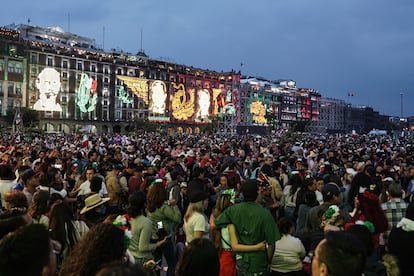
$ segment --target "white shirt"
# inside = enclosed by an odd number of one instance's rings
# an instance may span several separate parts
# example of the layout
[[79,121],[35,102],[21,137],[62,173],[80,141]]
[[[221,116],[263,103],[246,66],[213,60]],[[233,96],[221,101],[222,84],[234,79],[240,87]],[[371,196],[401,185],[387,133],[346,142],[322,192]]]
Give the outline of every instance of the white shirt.
[[[87,195],[91,193],[90,185],[90,181],[88,180],[87,180],[81,184],[79,188],[78,196],[83,195]],[[101,188],[99,192],[99,196],[102,198],[103,197],[107,194],[108,194],[105,183],[103,181],[102,184]]]

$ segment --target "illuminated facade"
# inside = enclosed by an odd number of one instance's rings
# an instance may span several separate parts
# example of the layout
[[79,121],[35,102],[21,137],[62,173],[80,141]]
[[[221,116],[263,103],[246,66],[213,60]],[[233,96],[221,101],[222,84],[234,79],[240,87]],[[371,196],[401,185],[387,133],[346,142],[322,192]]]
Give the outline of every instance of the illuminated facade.
[[281,128],[289,128],[295,123],[301,121],[317,121],[319,113],[319,103],[321,96],[316,90],[296,87],[296,82],[289,80],[268,81],[264,79],[247,77],[241,80],[242,85],[241,92],[241,101],[240,108],[242,111],[241,125],[246,126],[269,126],[274,129]]
[[[21,55],[8,55],[0,60],[0,74],[1,110],[3,115],[13,106],[25,106],[38,110],[41,115],[40,128],[46,131],[69,132],[83,130],[104,133],[131,131],[134,120],[145,120],[168,123],[171,130],[179,129],[186,132],[200,131],[204,125],[208,124],[214,116],[218,116],[220,111],[219,102],[220,97],[229,91],[238,96],[240,72],[219,73],[164,61],[151,59],[144,53],[131,54],[113,50],[108,53],[96,46],[95,40],[65,32],[60,28],[44,28],[25,25],[16,25],[1,29],[0,34],[9,38],[2,37],[3,52],[21,48]],[[235,119],[241,115],[234,114]]]

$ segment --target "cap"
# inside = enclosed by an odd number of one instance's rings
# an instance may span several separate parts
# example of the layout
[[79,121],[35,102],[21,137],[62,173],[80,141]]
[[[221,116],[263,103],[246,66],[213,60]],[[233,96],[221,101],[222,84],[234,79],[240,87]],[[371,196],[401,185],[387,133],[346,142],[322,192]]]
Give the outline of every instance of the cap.
[[34,176],[36,176],[39,174],[37,173],[33,170],[31,169],[27,169],[29,170],[24,171],[22,175],[21,176],[22,181],[25,183],[26,183],[26,181]]
[[324,184],[324,186],[322,188],[322,194],[326,195],[326,196],[330,197],[334,195],[339,195],[340,193],[345,191],[345,188],[341,187],[339,187],[336,183],[332,182],[331,182]]
[[198,190],[194,190],[189,196],[189,201],[192,203],[194,203],[205,200],[208,198],[208,194],[202,191]]
[[181,188],[187,188],[187,183],[185,182],[181,182],[180,187]]

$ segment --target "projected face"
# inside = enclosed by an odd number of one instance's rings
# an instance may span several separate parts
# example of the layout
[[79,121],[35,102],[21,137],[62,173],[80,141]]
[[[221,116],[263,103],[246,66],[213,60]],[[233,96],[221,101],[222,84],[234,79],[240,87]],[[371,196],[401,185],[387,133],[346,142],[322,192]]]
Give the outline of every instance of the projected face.
[[197,116],[204,118],[209,116],[210,99],[210,95],[208,91],[209,90],[204,89],[198,91],[199,106],[199,110],[197,114]]
[[151,84],[152,98],[152,104],[151,109],[153,113],[163,114],[165,110],[165,101],[167,96],[166,89],[164,82],[159,81],[155,81]]
[[59,103],[56,103],[56,99],[60,90],[61,83],[60,82],[60,76],[59,72],[52,68],[44,68],[38,76],[36,82],[36,86],[39,91],[39,98],[35,104],[33,108],[40,111],[63,111]]

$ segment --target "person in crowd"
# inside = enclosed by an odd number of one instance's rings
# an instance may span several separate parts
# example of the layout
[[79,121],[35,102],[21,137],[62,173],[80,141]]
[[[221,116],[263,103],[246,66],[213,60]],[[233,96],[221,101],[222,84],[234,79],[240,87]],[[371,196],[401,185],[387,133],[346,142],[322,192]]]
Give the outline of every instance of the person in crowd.
[[217,217],[226,209],[235,202],[234,193],[228,190],[219,196],[212,214],[210,217],[210,223],[211,227],[210,232],[210,238],[217,249],[219,253],[220,265],[220,275],[223,276],[227,275],[231,276],[235,276],[237,272],[234,256],[235,252],[252,251],[263,251],[265,248],[265,242],[263,241],[254,245],[247,245],[239,244],[237,236],[233,225],[227,225],[226,227],[220,228],[215,227],[214,220]]
[[37,191],[37,189],[40,184],[39,178],[39,174],[34,171],[35,170],[29,169],[28,168],[21,176],[22,182],[24,183],[24,187],[23,192],[27,199],[28,204],[29,203],[33,202],[32,201],[33,194]]
[[257,244],[263,241],[267,243],[267,250],[259,251],[237,252],[237,273],[269,273],[269,264],[274,252],[276,240],[280,239],[280,235],[275,222],[270,212],[255,202],[258,195],[258,180],[247,180],[241,187],[244,198],[244,202],[233,205],[224,210],[215,220],[216,227],[225,227],[226,225],[233,224],[238,238],[238,243],[245,245]]
[[155,242],[163,240],[168,237],[165,243],[154,251],[154,256],[156,260],[160,260],[164,256],[168,265],[167,275],[173,275],[175,270],[176,261],[175,246],[175,232],[178,225],[181,221],[181,214],[174,199],[167,200],[166,195],[166,191],[164,187],[161,183],[156,183],[149,188],[147,198],[147,217],[152,221],[152,241]]
[[381,207],[384,212],[386,217],[388,221],[388,226],[389,224],[388,230],[382,233],[383,241],[385,246],[387,246],[389,233],[390,233],[391,229],[397,225],[405,215],[408,204],[402,198],[403,193],[400,185],[393,182],[393,183],[389,184],[386,193],[388,197],[388,201],[381,204]]
[[15,177],[12,170],[11,166],[7,164],[2,164],[4,165],[0,165],[0,209],[5,206],[5,202],[4,197],[5,193],[11,190],[12,190],[13,186],[15,183],[14,181]]
[[77,244],[73,249],[71,253],[65,260],[60,271],[60,275],[74,276],[81,275],[94,275],[99,271],[101,267],[115,261],[121,261],[128,262],[126,251],[128,246],[125,242],[125,233],[123,230],[112,224],[106,223],[100,223],[89,229],[87,233]]
[[288,184],[284,187],[283,192],[282,198],[281,205],[284,209],[284,215],[296,228],[296,218],[295,213],[297,198],[297,196],[302,186],[302,179],[300,175],[298,174],[293,174],[289,179]]
[[135,259],[135,263],[141,266],[144,266],[144,264],[153,259],[152,252],[158,247],[164,244],[167,238],[166,237],[162,240],[155,243],[151,243],[152,233],[152,223],[150,219],[145,216],[146,196],[144,192],[139,191],[129,196],[127,210],[127,214],[130,218],[129,222],[131,226],[131,238],[130,243],[128,249],[131,254]]
[[312,276],[329,275],[345,276],[354,275],[362,275],[365,267],[366,259],[365,249],[364,246],[360,240],[354,236],[348,233],[340,231],[329,231],[321,242],[316,247],[312,262]]
[[388,252],[393,255],[397,257],[400,270],[402,276],[414,275],[414,267],[412,261],[412,257],[414,253],[414,247],[412,246],[414,242],[414,204],[412,201],[407,208],[405,217],[398,223],[396,227],[392,228],[388,238]]
[[33,223],[43,224],[47,228],[49,228],[49,218],[46,214],[49,210],[49,203],[50,195],[48,191],[40,190],[39,190],[33,195],[32,202],[29,207],[29,213],[33,220]]
[[69,255],[75,245],[89,230],[89,228],[84,221],[80,220],[75,220],[73,213],[67,202],[61,201],[56,201],[51,207],[50,214],[49,229],[51,237],[62,245],[61,253],[58,257],[58,265],[61,265],[63,260]]
[[22,227],[0,240],[0,275],[19,275],[24,276],[39,275],[52,276],[56,275],[57,270],[56,261],[56,253],[58,253],[60,249],[59,245],[51,240],[48,230],[42,224],[30,224]]
[[182,254],[178,263],[175,275],[180,276],[192,275],[205,276],[219,276],[220,265],[219,258],[216,249],[213,244],[209,239],[203,238],[196,238],[189,243],[185,248],[183,254]]
[[186,212],[184,216],[184,223],[183,228],[185,233],[186,239],[186,244],[197,238],[208,238],[210,227],[205,212],[208,206],[208,194],[200,190],[194,190],[189,196],[189,205]]
[[122,201],[124,197],[123,196],[123,195],[128,192],[122,188],[120,181],[119,174],[122,170],[122,165],[117,165],[113,164],[112,166],[111,164],[111,170],[107,172],[105,180],[107,189],[108,191],[108,196],[110,199],[108,203],[108,214],[119,214],[122,208],[123,203]]
[[106,216],[106,207],[105,203],[110,200],[108,199],[110,198],[102,198],[97,194],[90,194],[85,200],[85,205],[80,212],[81,217],[82,215],[82,220],[84,220],[90,229],[93,225],[103,222]]
[[[323,185],[322,191],[324,203],[322,205],[318,205],[310,209],[307,218],[306,227],[310,234],[310,240],[311,238],[310,246],[309,250],[314,250],[319,242],[323,239],[324,235],[324,230],[321,228],[322,216],[328,208],[332,205],[339,205],[342,201],[342,195],[343,189],[339,187],[336,183],[331,182]],[[349,222],[351,219],[347,213],[341,212],[341,215],[345,223]]]
[[302,260],[306,254],[304,246],[300,240],[292,235],[294,230],[293,226],[287,219],[282,217],[278,222],[278,227],[280,232],[282,236],[280,240],[276,241],[275,247],[275,251],[272,258],[271,265],[271,276],[304,276],[306,275],[303,269]]

